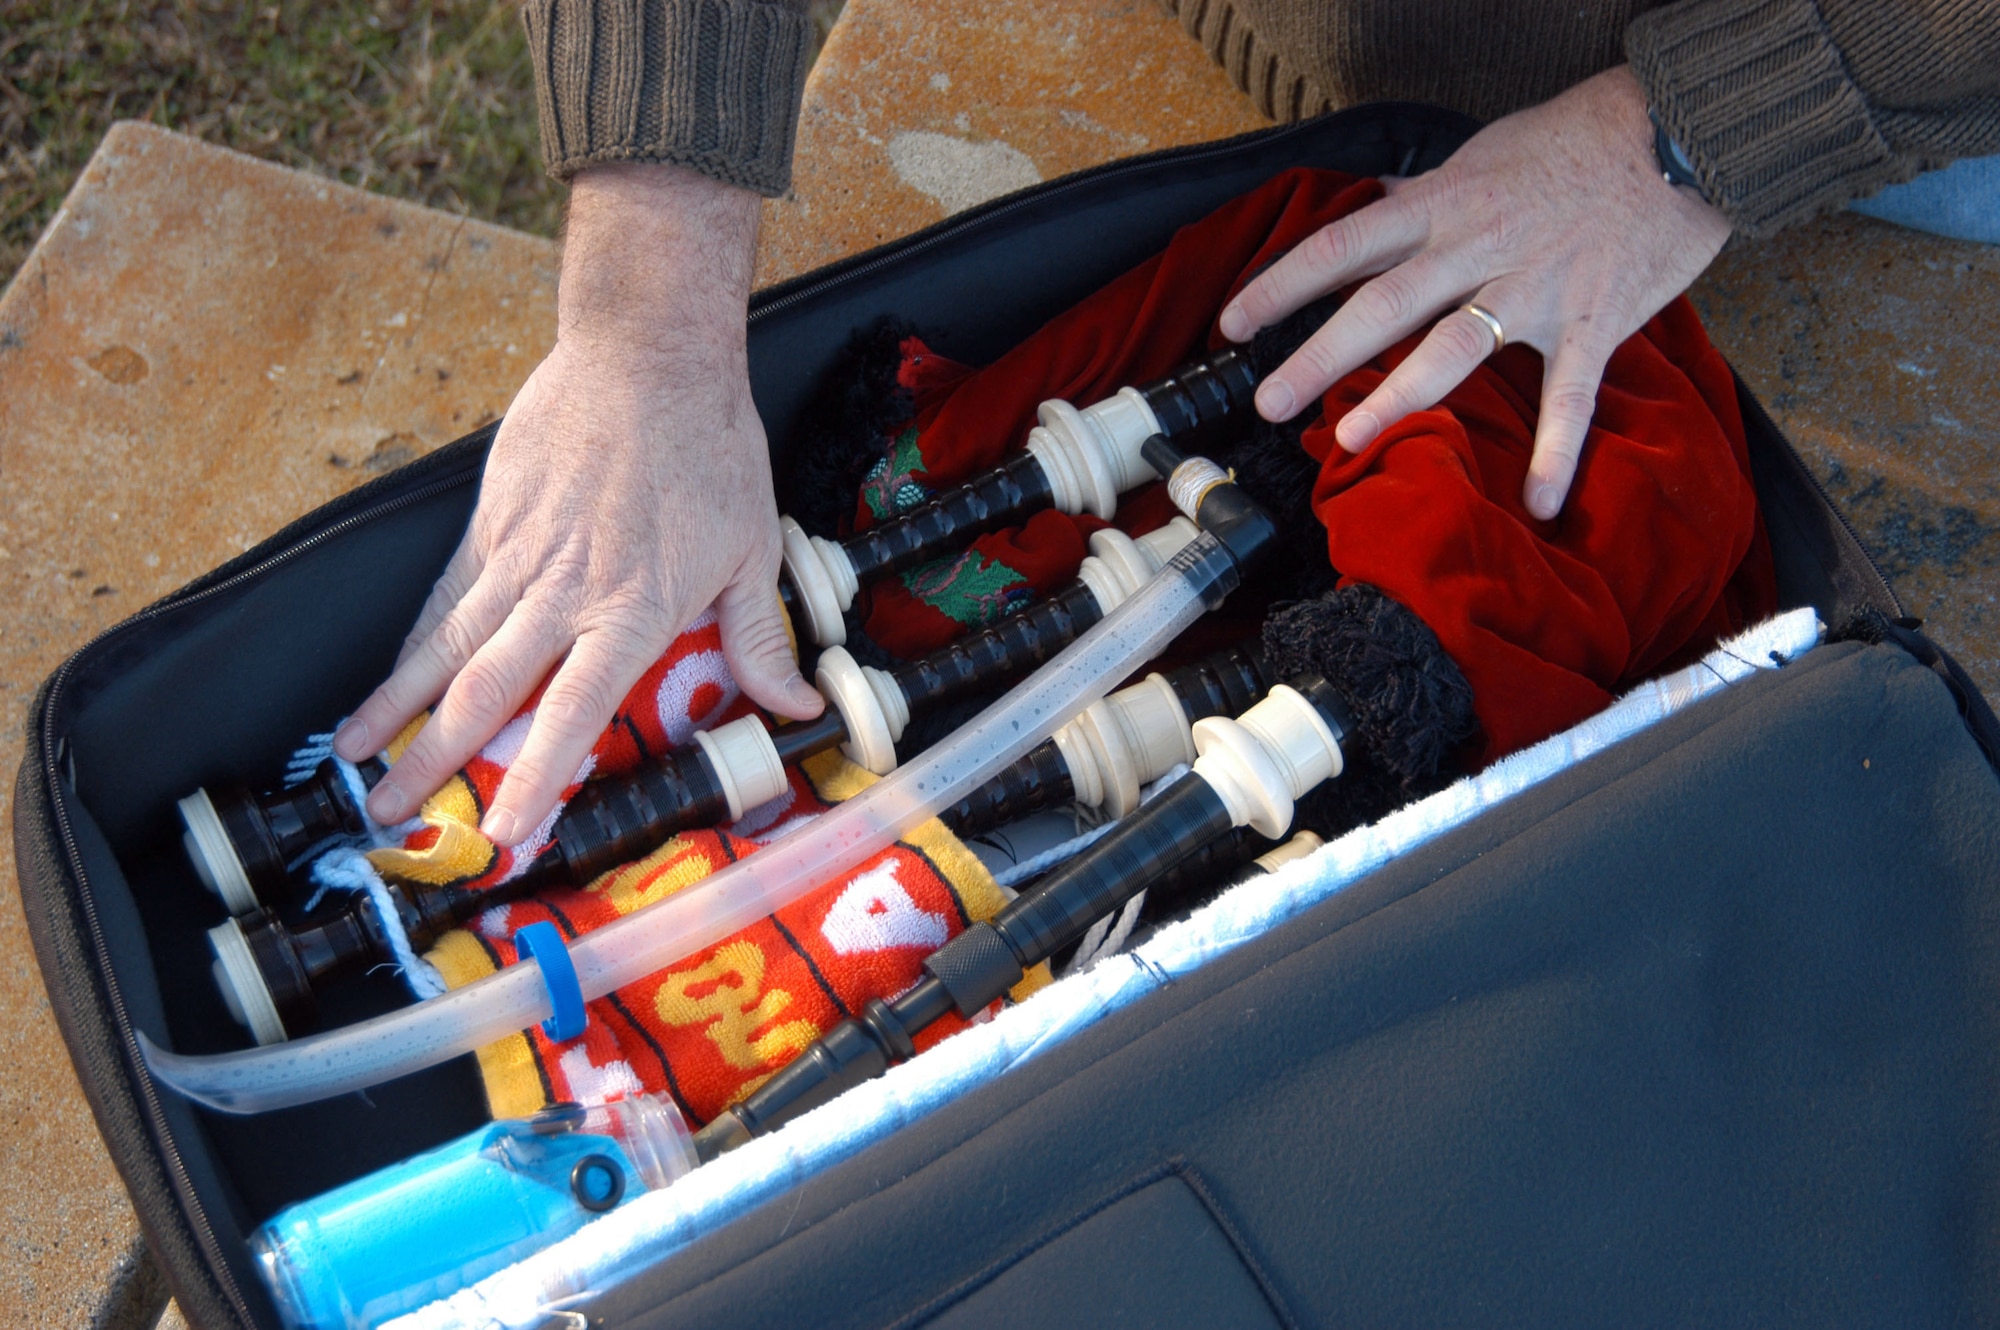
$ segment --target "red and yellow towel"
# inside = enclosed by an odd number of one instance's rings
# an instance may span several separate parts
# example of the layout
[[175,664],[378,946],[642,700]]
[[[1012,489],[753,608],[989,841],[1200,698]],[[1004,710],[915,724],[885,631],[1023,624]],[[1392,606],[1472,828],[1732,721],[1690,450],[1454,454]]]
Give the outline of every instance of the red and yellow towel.
[[[891,997],[918,980],[922,959],[972,922],[995,913],[1006,898],[983,868],[939,823],[929,822],[855,871],[713,947],[589,1005],[590,1024],[581,1037],[558,1043],[537,1028],[482,1049],[478,1057],[495,1116],[518,1116],[559,1100],[596,1101],[640,1090],[670,1093],[695,1122],[702,1122],[754,1089],[811,1042],[874,997]],[[447,935],[427,957],[451,988],[461,986],[515,960],[511,935],[526,923],[549,919],[570,939],[689,886],[759,846],[751,837],[718,829],[685,833],[647,856],[580,889],[561,889],[487,912],[470,928]],[[781,830],[856,792],[875,778],[834,753],[803,763],[778,811],[763,810],[770,830]],[[950,1017],[919,1037],[923,1048],[965,1026]],[[1014,992],[1021,998],[1048,981],[1046,967],[1038,967]]]
[[[519,713],[419,811],[420,825],[392,846],[369,851],[370,863],[386,877],[423,886],[456,886],[477,891],[516,877],[548,845],[556,817],[584,780],[626,773],[673,750],[690,746],[693,734],[751,711],[727,668],[713,611],[698,618],[633,686],[565,791],[555,811],[515,848],[499,849],[477,832],[478,825],[507,768],[520,751],[541,696],[538,688]],[[422,728],[427,712],[395,739],[386,750],[392,762]]]
[[[851,873],[773,916],[656,975],[589,1004],[590,1025],[578,1039],[554,1042],[538,1028],[483,1049],[479,1057],[492,1111],[499,1117],[522,1116],[557,1100],[593,1102],[639,1090],[671,1093],[694,1121],[704,1121],[754,1088],[813,1040],[874,997],[890,997],[917,981],[922,959],[968,925],[996,913],[1006,898],[983,867],[940,823],[930,822]],[[874,777],[834,752],[794,768],[786,794],[750,812],[732,828],[692,831],[584,887],[549,890],[532,899],[497,905],[465,928],[446,935],[426,957],[449,987],[458,987],[516,960],[511,938],[526,923],[548,919],[569,940],[674,893],[865,787]],[[532,721],[539,694],[428,802],[399,842],[367,854],[376,871],[421,888],[449,884],[476,891],[508,881],[548,844],[555,814],[514,849],[496,848],[477,826]],[[723,658],[716,622],[709,613],[684,632],[632,688],[562,798],[565,804],[583,780],[621,774],[692,742],[693,733],[749,712]],[[925,1033],[925,1046],[964,1026],[953,1018]],[[392,759],[416,735],[421,718],[389,747]],[[1048,980],[1041,966],[1016,991],[1021,996]]]

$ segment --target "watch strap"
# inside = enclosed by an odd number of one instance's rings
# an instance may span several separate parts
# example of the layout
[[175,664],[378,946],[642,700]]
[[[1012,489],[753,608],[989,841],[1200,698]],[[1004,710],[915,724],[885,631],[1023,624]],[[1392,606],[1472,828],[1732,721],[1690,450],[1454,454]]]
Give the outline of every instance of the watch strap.
[[1687,154],[1670,134],[1656,111],[1649,110],[1649,117],[1654,127],[1654,148],[1658,164],[1664,179],[1669,185],[1689,187],[1706,199],[1706,194]]

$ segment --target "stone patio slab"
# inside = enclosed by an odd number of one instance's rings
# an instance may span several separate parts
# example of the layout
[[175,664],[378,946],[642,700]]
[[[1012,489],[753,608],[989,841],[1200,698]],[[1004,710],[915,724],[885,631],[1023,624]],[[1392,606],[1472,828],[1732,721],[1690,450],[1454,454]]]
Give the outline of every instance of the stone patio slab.
[[1125,156],[1244,133],[1267,124],[1154,0],[995,0],[991,3],[848,0],[809,79],[801,112],[792,196],[767,207],[760,283],[779,280],[902,236],[964,208],[1030,184]]
[[1692,294],[1713,338],[1762,400],[1851,522],[1912,613],[1960,660],[1991,698],[2000,691],[2000,435],[2000,249],[1924,235],[1853,214],[1838,214],[1756,244],[1732,244],[1697,285]]
[[[549,242],[353,190],[136,123],[114,127],[0,303],[0,578],[6,609],[0,640],[0,764],[10,776],[0,814],[9,813],[27,703],[38,682],[87,639],[337,494],[495,417],[545,350],[553,330],[554,246]],[[0,1113],[14,1167],[0,1172],[0,1323],[149,1324],[165,1294],[139,1257],[137,1228],[69,1068],[30,953],[17,945],[0,962]],[[22,937],[18,896],[6,892],[4,929]],[[12,838],[0,840],[0,878],[12,880]]]

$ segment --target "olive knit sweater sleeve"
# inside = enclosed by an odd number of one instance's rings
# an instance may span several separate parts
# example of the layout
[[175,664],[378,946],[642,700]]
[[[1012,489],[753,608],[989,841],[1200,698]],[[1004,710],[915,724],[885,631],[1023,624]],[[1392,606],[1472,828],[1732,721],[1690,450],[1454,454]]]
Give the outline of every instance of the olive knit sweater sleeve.
[[1627,60],[1671,133],[1690,154],[1706,191],[1743,234],[1762,235],[1957,158],[2000,153],[2000,0],[1161,0],[1265,113],[1282,121],[1371,100],[1398,99],[1440,104],[1489,120],[1552,97],[1585,78]]
[[522,10],[537,87],[543,153],[549,173],[563,180],[589,165],[617,160],[685,165],[717,180],[775,197],[788,187],[798,108],[809,61],[812,29],[803,0],[527,0]]
[[1760,235],[1963,157],[2000,153],[2000,0],[1684,0],[1638,16],[1626,31],[1627,58],[1668,130],[1688,152],[1708,195],[1744,234]]

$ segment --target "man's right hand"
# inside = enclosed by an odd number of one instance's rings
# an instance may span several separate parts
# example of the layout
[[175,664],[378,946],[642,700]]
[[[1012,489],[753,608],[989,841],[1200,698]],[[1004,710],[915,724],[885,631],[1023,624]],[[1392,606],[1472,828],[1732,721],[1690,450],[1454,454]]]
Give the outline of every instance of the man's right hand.
[[506,724],[551,669],[557,667],[524,742],[480,827],[495,843],[516,844],[546,817],[629,689],[686,625],[713,603],[731,672],[752,701],[795,720],[819,714],[824,702],[799,674],[774,595],[780,548],[766,440],[748,388],[744,322],[759,211],[756,196],[673,166],[620,164],[590,168],[575,179],[559,294],[557,343],[517,395],[493,442],[471,526],[407,639],[395,670],[338,733],[334,747],[352,761],[379,751],[415,716],[435,703],[434,715],[371,794],[367,811],[380,824],[402,822]]

